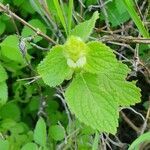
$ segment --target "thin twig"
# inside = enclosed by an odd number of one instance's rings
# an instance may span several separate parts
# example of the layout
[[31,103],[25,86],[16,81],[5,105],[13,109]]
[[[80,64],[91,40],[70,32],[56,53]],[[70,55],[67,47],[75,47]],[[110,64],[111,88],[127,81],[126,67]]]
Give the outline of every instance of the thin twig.
[[109,136],[108,134],[105,134],[107,140],[114,145],[121,148],[124,147],[125,144],[124,144],[120,142],[113,141]]
[[[147,111],[146,118],[144,124],[142,126],[140,135],[141,134],[143,134],[146,129],[148,120],[149,120],[150,114],[150,104],[149,107]],[[149,97],[149,103],[150,101],[150,95]]]
[[[11,12],[10,10],[9,12],[11,13],[9,15],[12,21],[14,27],[18,36],[20,35],[19,32],[19,31],[16,24]],[[7,9],[8,10],[9,10],[9,4],[6,5]]]
[[135,50],[129,45],[124,43],[120,43],[111,41],[106,42],[112,44],[125,47],[129,49],[134,53]]
[[106,146],[105,140],[103,134],[101,134],[100,137],[102,142],[101,143],[101,149],[106,150],[107,150],[106,147]]
[[99,3],[102,7],[103,5],[102,10],[105,17],[105,21],[107,28],[108,31],[111,31],[109,22],[108,17],[107,11],[106,10],[105,5],[103,1],[104,0],[99,0]]
[[140,129],[134,125],[128,117],[121,111],[120,112],[121,114],[126,123],[135,131],[138,133],[140,132]]
[[32,42],[30,42],[30,45],[40,50],[45,51],[49,51],[51,49],[49,48],[45,48],[38,45]]
[[0,9],[2,9],[6,14],[10,15],[10,13],[12,17],[17,20],[23,24],[27,26],[31,29],[38,35],[42,37],[48,41],[54,43],[52,44],[57,44],[55,41],[45,34],[38,29],[34,27],[30,24],[24,20],[14,13],[1,3],[0,4]]
[[128,36],[114,35],[116,34],[112,35],[106,35],[98,39],[103,42],[108,42],[113,41],[127,43],[135,43],[146,44],[150,44],[150,38],[135,37],[129,36]]
[[140,116],[144,122],[145,120],[144,116],[140,113],[136,111],[131,107],[122,107],[121,110],[126,109],[128,109],[132,111],[136,114]]

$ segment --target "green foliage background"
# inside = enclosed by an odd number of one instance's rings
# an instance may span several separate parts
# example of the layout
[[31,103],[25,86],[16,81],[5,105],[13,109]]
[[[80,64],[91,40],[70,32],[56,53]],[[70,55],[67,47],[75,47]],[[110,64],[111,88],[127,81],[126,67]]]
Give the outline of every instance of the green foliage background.
[[[108,45],[112,47],[110,48],[99,42],[87,42],[92,40],[96,40],[105,35],[105,33],[100,33],[95,32],[94,28],[101,28],[105,23],[105,15],[102,11],[98,9],[99,13],[90,7],[97,4],[97,0],[83,0],[83,6],[76,1],[64,1],[60,6],[58,0],[49,0],[45,1],[46,10],[38,0],[0,0],[4,5],[9,4],[10,10],[22,18],[38,30],[52,38],[56,42],[60,44],[56,46],[39,36],[28,27],[17,20],[13,21],[10,17],[0,10],[0,150],[34,150],[38,149],[42,150],[57,149],[77,149],[81,150],[98,149],[101,145],[99,134],[103,135],[104,132],[121,134],[121,129],[116,127],[124,123],[119,116],[119,107],[133,105],[140,102],[140,90],[136,86],[135,81],[128,83],[125,79],[131,71],[127,66],[131,67],[128,63],[124,64],[117,60],[112,49],[118,49],[118,46]],[[68,67],[64,53],[67,48],[65,43],[70,36],[78,36],[85,42],[89,49],[87,57],[87,65],[83,68],[73,69]],[[121,25],[133,19],[124,2],[120,0],[114,0],[105,6],[108,14],[108,21],[112,30],[118,29]],[[149,57],[149,50],[148,45],[139,45],[139,53],[141,60],[146,61]],[[137,27],[136,30],[140,30],[141,24],[135,21]],[[148,104],[145,103],[144,111],[148,110]],[[132,57],[130,53],[126,56],[129,58]],[[148,32],[142,25],[143,31]],[[45,11],[50,12],[48,17]],[[66,109],[68,104],[69,110]],[[135,35],[138,33],[130,33]],[[71,116],[70,110],[73,113]],[[18,30],[16,32],[16,25]],[[130,144],[133,140],[127,144]]]

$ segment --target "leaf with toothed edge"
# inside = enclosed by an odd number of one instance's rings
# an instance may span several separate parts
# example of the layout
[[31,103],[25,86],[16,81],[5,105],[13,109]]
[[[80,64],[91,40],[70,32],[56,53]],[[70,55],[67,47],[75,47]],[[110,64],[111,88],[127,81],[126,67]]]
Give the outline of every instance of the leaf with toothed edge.
[[113,54],[113,50],[112,50],[107,46],[106,45],[99,42],[93,41],[95,42],[90,42],[87,44],[89,48],[89,51],[87,57],[87,63],[84,69],[89,72],[98,74],[98,81],[100,86],[101,86],[107,91],[113,94],[116,99],[118,99],[118,105],[125,106],[133,105],[134,104],[140,102],[140,96],[141,98],[140,89],[137,87],[136,87],[134,83],[130,82],[129,82],[125,80],[130,70],[126,65],[117,60],[115,55]]
[[93,128],[101,132],[105,132],[115,134],[117,130],[119,114],[119,106],[128,106],[140,102],[140,90],[134,83],[126,81],[126,78],[130,70],[126,65],[117,60],[113,50],[104,44],[100,42],[96,41],[88,42],[87,44],[83,42],[84,38],[91,33],[86,33],[82,38],[78,35],[70,36],[64,45],[61,45],[53,47],[44,60],[39,64],[38,68],[38,72],[46,84],[50,86],[55,86],[60,84],[66,79],[71,79],[74,72],[75,76],[69,86],[66,90],[65,94],[65,98],[70,110],[80,121]]
[[93,15],[91,19],[88,20],[78,24],[79,25],[75,26],[75,28],[71,30],[71,34],[69,35],[77,36],[81,38],[82,40],[86,41],[89,37],[92,32],[95,25],[96,21],[99,17],[99,14],[97,10]]
[[117,103],[111,95],[101,87],[99,85],[97,79],[98,81],[97,75],[92,74],[88,73],[83,73],[85,74],[79,74],[74,78],[72,82],[67,89],[65,94],[67,103],[70,109],[76,116],[80,121],[85,123],[85,124],[90,126],[94,129],[96,129],[100,131],[101,132],[106,132],[114,134],[116,133],[116,128],[118,125],[118,105]]
[[128,106],[136,104],[134,103],[138,103],[142,100],[140,98],[141,96],[140,92],[141,90],[137,87],[136,87],[135,83],[126,81],[125,79],[129,70],[129,68],[125,65],[121,63],[118,63],[118,65],[112,69],[111,68],[111,72],[108,71],[104,73],[102,73],[98,75],[98,79],[99,85],[109,92],[112,93],[117,100],[118,101],[118,105],[123,106]]
[[118,62],[115,55],[114,55],[113,51],[109,47],[102,43],[97,41],[91,41],[93,42],[88,42],[87,45],[89,49],[88,50],[86,58],[87,59],[87,63],[84,68],[84,70],[88,72],[93,73],[99,74],[108,70],[110,71],[113,68],[118,64]]
[[72,72],[72,71],[67,64],[67,61],[65,57],[64,58],[63,50],[63,46],[59,45],[54,47],[53,47],[44,60],[39,64],[37,69],[39,74],[42,78],[45,83],[46,84],[52,87],[56,86],[60,84],[66,79],[69,77],[67,76],[71,76]]

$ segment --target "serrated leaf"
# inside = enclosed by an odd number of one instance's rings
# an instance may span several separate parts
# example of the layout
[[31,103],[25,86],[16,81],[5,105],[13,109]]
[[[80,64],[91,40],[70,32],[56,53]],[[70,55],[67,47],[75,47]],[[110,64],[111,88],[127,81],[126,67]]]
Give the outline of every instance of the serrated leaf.
[[89,72],[98,74],[99,81],[99,85],[104,88],[104,89],[110,93],[112,93],[117,100],[118,101],[118,105],[125,106],[133,105],[134,104],[140,102],[140,98],[141,94],[140,93],[140,89],[136,87],[134,83],[129,82],[125,80],[130,70],[126,65],[118,61],[113,53],[113,50],[112,50],[107,46],[106,45],[99,42],[90,42],[86,45],[90,48],[87,57],[87,63],[84,69]]
[[94,28],[96,20],[99,18],[99,13],[96,11],[93,15],[91,19],[88,20],[78,24],[79,25],[75,26],[75,28],[71,30],[71,31],[70,35],[77,36],[81,38],[82,40],[86,41],[92,32]]
[[115,55],[114,55],[112,50],[107,46],[104,44],[100,42],[93,41],[93,42],[86,43],[89,48],[89,50],[86,57],[87,61],[87,63],[84,69],[89,72],[93,73],[97,73],[98,74],[102,72],[104,72],[108,70],[112,70],[110,69],[118,63],[116,57],[115,59]]
[[44,60],[39,64],[38,68],[38,72],[39,74],[42,78],[45,83],[46,84],[52,87],[61,84],[72,72],[72,70],[68,67],[66,58],[64,57],[63,50],[63,46],[60,45],[58,46],[53,47]]
[[46,145],[46,140],[47,136],[46,131],[46,126],[45,122],[43,118],[39,118],[39,119],[36,125],[34,132],[34,141],[41,146],[45,147]]
[[6,102],[8,98],[8,90],[7,86],[5,82],[0,82],[0,106],[4,105]]
[[1,82],[5,81],[8,77],[6,72],[2,65],[0,63],[0,82]]
[[123,64],[119,63],[121,64],[116,65],[116,67],[112,68],[110,72],[109,69],[107,72],[99,74],[98,76],[99,80],[99,85],[103,87],[106,90],[114,95],[115,98],[118,99],[118,105],[123,106],[128,106],[133,105],[141,101],[140,98],[141,96],[140,91],[141,91],[134,83],[126,81],[125,78],[127,75],[129,69]]
[[118,106],[117,101],[115,101],[113,97],[101,87],[99,85],[97,79],[97,75],[86,73],[84,74],[79,74],[75,77],[73,81],[67,89],[65,94],[68,106],[73,113],[75,113],[76,117],[81,121],[95,129],[99,130],[101,132],[108,132],[114,134],[116,133],[116,128],[118,124],[117,122],[118,116]]
[[[46,33],[46,27],[40,20],[36,19],[33,19],[28,22],[28,23],[35,27],[36,28],[40,30],[44,33]],[[22,31],[22,33],[21,33],[23,37],[27,37],[35,35],[35,32],[31,29],[29,27],[25,26]],[[33,40],[36,42],[40,41],[42,38],[43,37],[37,37]]]

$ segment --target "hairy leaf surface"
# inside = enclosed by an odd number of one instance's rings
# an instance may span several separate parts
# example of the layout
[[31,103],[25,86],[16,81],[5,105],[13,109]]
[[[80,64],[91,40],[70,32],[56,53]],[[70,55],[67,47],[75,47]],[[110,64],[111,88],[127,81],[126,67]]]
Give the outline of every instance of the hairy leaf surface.
[[92,127],[93,128],[98,130],[102,132],[107,132],[115,134],[116,130],[116,126],[118,125],[117,121],[118,117],[118,105],[114,98],[107,92],[103,88],[99,86],[97,78],[97,75],[86,73],[84,74],[79,74],[75,77],[73,81],[67,89],[66,94],[66,99],[70,109],[76,115],[79,120]]
[[67,61],[65,57],[64,58],[63,50],[63,46],[59,46],[61,45],[53,47],[44,60],[39,64],[38,68],[38,72],[42,78],[44,82],[48,85],[52,87],[60,84],[70,75],[72,71],[67,64]]
[[134,105],[136,103],[140,102],[140,96],[141,98],[140,89],[137,87],[136,87],[135,83],[129,82],[124,79],[126,78],[129,68],[128,70],[127,66],[121,63],[118,63],[118,65],[110,70],[112,71],[110,73],[108,69],[108,71],[104,73],[102,73],[98,75],[99,85],[109,92],[111,92],[118,101],[118,105],[125,106]]
[[85,70],[89,72],[98,74],[104,72],[108,70],[111,70],[115,65],[116,67],[117,62],[117,58],[116,60],[114,53],[113,55],[113,52],[109,47],[102,43],[95,41],[87,43],[87,45],[89,48],[89,50],[87,54],[87,63],[85,67]]
[[78,36],[79,37],[83,40],[86,41],[92,32],[95,25],[96,20],[99,18],[99,13],[96,11],[93,15],[91,19],[88,20],[83,22],[84,23],[79,23],[75,28],[71,30],[71,34],[70,35]]

